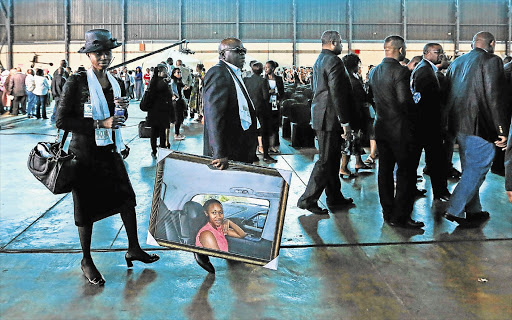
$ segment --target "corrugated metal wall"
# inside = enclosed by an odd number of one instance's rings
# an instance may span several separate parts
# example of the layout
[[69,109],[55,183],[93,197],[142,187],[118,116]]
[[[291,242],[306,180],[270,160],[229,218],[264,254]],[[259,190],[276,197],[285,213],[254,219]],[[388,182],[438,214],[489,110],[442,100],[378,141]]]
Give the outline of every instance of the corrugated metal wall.
[[[297,40],[316,40],[325,29],[338,29],[344,39],[348,38],[348,2],[351,1],[353,16],[353,40],[381,40],[389,34],[403,34],[402,0],[126,0],[126,29],[128,40],[177,40],[180,36],[192,40],[216,40],[236,35],[245,40],[293,40],[295,24]],[[14,43],[38,41],[64,41],[65,0],[12,0],[14,5]],[[455,40],[455,25],[456,0],[405,0],[406,35],[408,40]],[[85,30],[100,27],[110,29],[115,37],[122,39],[123,0],[69,0],[70,6],[70,40],[82,40]],[[489,30],[500,40],[507,40],[509,32],[508,15],[509,0],[459,0],[460,14],[460,41],[470,40],[476,31]],[[5,34],[4,23],[0,29],[2,38]],[[294,25],[294,7],[296,11],[296,20]]]

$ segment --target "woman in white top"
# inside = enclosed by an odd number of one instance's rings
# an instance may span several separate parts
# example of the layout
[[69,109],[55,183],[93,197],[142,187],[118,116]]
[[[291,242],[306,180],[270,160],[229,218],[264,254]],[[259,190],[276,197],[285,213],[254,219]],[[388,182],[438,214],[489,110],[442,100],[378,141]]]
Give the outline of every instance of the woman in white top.
[[42,110],[42,118],[47,120],[46,111],[46,102],[48,91],[50,87],[48,81],[44,76],[44,71],[41,69],[37,69],[35,77],[34,76],[35,86],[33,92],[36,96],[36,117],[37,119],[41,118],[41,108]]

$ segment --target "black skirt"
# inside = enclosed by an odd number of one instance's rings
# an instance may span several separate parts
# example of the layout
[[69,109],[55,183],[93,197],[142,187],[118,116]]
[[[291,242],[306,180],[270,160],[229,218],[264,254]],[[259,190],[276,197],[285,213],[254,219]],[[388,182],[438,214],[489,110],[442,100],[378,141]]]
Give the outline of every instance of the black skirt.
[[78,167],[77,178],[72,193],[73,193],[75,226],[85,226],[115,214],[132,210],[136,205],[136,200],[134,191],[130,181],[123,161],[121,155],[114,150],[112,145],[104,147],[96,147],[94,154],[90,161],[86,164],[78,159]]

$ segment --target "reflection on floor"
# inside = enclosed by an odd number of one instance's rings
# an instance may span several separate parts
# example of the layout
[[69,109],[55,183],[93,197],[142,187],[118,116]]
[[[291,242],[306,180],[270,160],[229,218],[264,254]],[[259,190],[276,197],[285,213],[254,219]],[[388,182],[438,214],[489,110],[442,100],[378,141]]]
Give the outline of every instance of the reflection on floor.
[[[95,262],[107,281],[105,287],[96,288],[89,285],[80,271],[80,245],[73,219],[72,195],[52,195],[30,175],[25,165],[26,156],[37,141],[50,140],[55,131],[51,123],[28,119],[3,126],[0,136],[1,175],[0,252],[0,314],[2,319],[381,319],[509,319],[512,312],[512,206],[505,199],[503,178],[490,172],[481,190],[483,208],[491,213],[491,219],[479,229],[462,229],[438,216],[443,204],[433,202],[429,177],[425,176],[417,185],[428,190],[426,196],[415,201],[413,218],[425,222],[425,231],[421,234],[390,227],[383,222],[378,198],[375,169],[360,173],[357,177],[341,181],[344,196],[353,197],[356,207],[319,217],[297,208],[295,203],[304,190],[317,155],[314,149],[293,149],[287,140],[281,139],[281,154],[274,155],[278,162],[270,166],[293,171],[284,228],[278,270],[274,271],[255,266],[212,258],[217,274],[208,276],[193,260],[192,254],[143,244],[145,248],[161,255],[162,259],[153,265],[136,265],[133,270],[127,270],[123,256],[128,242],[120,219],[117,215],[94,224],[93,245]],[[131,149],[126,165],[137,196],[138,225],[141,242],[145,243],[156,164],[150,155],[149,140],[137,137],[137,123],[145,118],[137,104],[132,104],[128,122],[123,134]],[[202,154],[202,125],[188,119],[183,128],[186,140],[172,142],[171,149],[196,154]],[[449,189],[453,189],[457,181],[449,181]],[[454,163],[460,167],[456,153]]]

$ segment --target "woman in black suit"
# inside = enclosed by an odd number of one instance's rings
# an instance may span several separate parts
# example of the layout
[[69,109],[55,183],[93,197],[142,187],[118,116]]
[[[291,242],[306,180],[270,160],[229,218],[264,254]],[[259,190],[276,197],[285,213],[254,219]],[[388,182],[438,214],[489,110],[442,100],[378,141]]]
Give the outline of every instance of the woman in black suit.
[[278,67],[278,63],[274,61],[270,60],[265,63],[265,78],[267,79],[270,89],[270,98],[269,102],[271,105],[270,129],[269,150],[276,153],[279,153],[279,128],[281,115],[280,114],[280,106],[279,102],[283,99],[284,95],[284,85],[282,76],[275,75],[274,71]]
[[81,266],[84,275],[92,285],[103,285],[105,281],[93,262],[90,249],[93,223],[120,212],[128,238],[128,250],[124,257],[129,268],[134,260],[151,263],[160,259],[156,254],[150,255],[141,249],[138,239],[135,207],[136,203],[135,195],[120,153],[125,148],[119,128],[126,121],[124,116],[114,116],[115,106],[124,107],[125,115],[129,101],[120,97],[125,95],[125,90],[107,70],[112,60],[112,49],[121,45],[111,35],[108,30],[95,29],[86,32],[86,44],[78,52],[87,54],[92,64],[91,69],[71,75],[64,86],[58,111],[57,128],[72,132],[72,138],[69,149],[78,159],[77,177],[72,192],[73,196],[75,225],[77,226],[83,254]]
[[163,64],[159,64],[156,68],[148,89],[145,94],[149,96],[145,97],[149,103],[148,114],[146,124],[151,127],[151,135],[150,140],[153,158],[156,158],[156,141],[158,136],[160,140],[160,147],[164,148],[168,146],[168,142],[166,139],[166,130],[170,128],[170,123],[175,121],[172,99],[173,95],[169,88],[169,76],[167,72],[167,67]]

